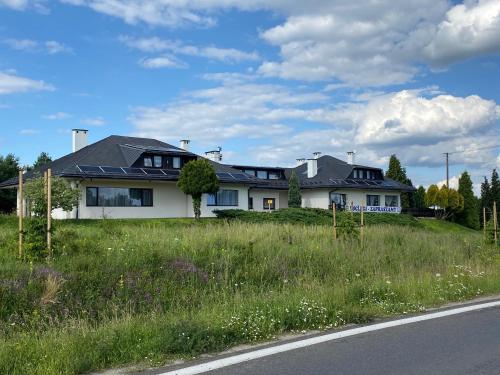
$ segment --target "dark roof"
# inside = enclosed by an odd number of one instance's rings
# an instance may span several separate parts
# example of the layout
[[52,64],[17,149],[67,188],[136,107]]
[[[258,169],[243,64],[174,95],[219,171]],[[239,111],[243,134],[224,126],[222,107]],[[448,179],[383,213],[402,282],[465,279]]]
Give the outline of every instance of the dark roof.
[[[88,178],[160,180],[178,180],[178,170],[164,170],[158,174],[134,173],[118,173],[106,172],[99,168],[95,171],[84,171],[81,166],[128,168],[132,166],[142,154],[147,153],[178,155],[197,157],[199,156],[182,149],[154,139],[130,137],[113,135],[53,161],[35,170],[24,173],[24,180],[29,179],[37,175],[41,175],[50,167],[54,176]],[[256,179],[243,174],[238,170],[222,164],[210,161],[222,182],[240,182],[251,183]],[[0,187],[8,187],[17,186],[19,178],[15,177],[0,183]],[[150,169],[142,169],[147,171]]]
[[375,189],[384,190],[415,191],[414,187],[395,181],[385,177],[381,180],[359,179],[349,179],[354,168],[364,168],[379,171],[383,177],[383,171],[379,168],[368,167],[360,165],[353,165],[349,164],[344,161],[328,155],[323,155],[317,159],[318,169],[317,175],[309,179],[307,176],[307,162],[293,168],[282,168],[286,179],[276,180],[261,180],[257,187],[265,188],[288,189],[288,180],[293,170],[299,178],[299,183],[302,189],[315,188],[327,188],[338,189],[342,188],[359,189]]
[[[147,153],[179,155],[184,155],[199,158],[199,156],[182,149],[154,139],[130,137],[113,135],[87,146],[76,152],[69,154],[41,167],[36,170],[25,173],[24,178],[29,179],[37,174],[41,174],[50,167],[54,176],[85,178],[95,178],[174,181],[178,179],[179,170],[171,170],[151,171],[146,168],[139,169],[136,174],[133,170],[122,170],[132,166],[142,154]],[[350,179],[353,168],[358,167],[366,168],[382,172],[379,168],[351,165],[341,160],[328,155],[323,155],[317,159],[318,167],[318,174],[312,178],[307,178],[307,162],[294,168],[262,167],[235,165],[227,165],[210,161],[218,177],[221,182],[245,183],[257,188],[288,189],[288,180],[293,170],[297,174],[301,188],[329,188],[376,189],[406,191],[414,191],[413,187],[385,178],[378,180]],[[264,180],[245,174],[240,169],[250,169],[279,170],[283,171],[284,178],[273,180]],[[0,187],[12,187],[18,184],[17,177],[0,183]],[[121,169],[120,173],[113,173],[111,168],[104,170],[100,168],[82,168],[83,166],[106,167],[113,167]]]

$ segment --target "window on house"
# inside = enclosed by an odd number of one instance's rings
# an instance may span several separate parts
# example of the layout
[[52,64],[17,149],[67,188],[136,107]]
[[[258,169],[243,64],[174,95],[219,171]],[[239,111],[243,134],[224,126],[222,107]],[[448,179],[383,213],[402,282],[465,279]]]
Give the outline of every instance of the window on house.
[[354,169],[353,174],[353,178],[357,179],[358,177],[358,170],[356,169]]
[[88,187],[86,190],[86,205],[89,206],[97,206],[97,188],[93,187]]
[[268,174],[267,171],[257,171],[257,178],[262,179],[266,179],[268,178]]
[[248,200],[248,209],[253,209],[253,197],[249,197]]
[[152,158],[150,157],[144,157],[144,167],[152,167]]
[[263,209],[266,210],[275,210],[275,198],[263,198]]
[[269,172],[268,174],[268,178],[271,179],[279,179],[280,177],[279,173],[277,172]]
[[181,158],[179,157],[173,157],[172,160],[172,164],[174,169],[180,169],[181,167]]
[[153,189],[127,188],[95,187],[87,187],[86,192],[86,205],[89,206],[112,207],[140,207],[153,206]]
[[398,205],[398,196],[396,195],[386,195],[385,198],[385,206],[388,207],[397,207]]
[[162,156],[154,156],[154,167],[158,168],[162,168]]
[[380,196],[378,195],[367,195],[366,198],[367,206],[380,206]]
[[238,206],[238,190],[220,190],[215,194],[209,194],[207,197],[207,206]]
[[346,205],[347,200],[346,195],[347,194],[332,193],[334,192],[330,193],[330,202],[331,204],[335,203],[336,204],[336,208],[340,209],[344,209]]
[[255,170],[244,170],[244,173],[252,176],[255,176]]

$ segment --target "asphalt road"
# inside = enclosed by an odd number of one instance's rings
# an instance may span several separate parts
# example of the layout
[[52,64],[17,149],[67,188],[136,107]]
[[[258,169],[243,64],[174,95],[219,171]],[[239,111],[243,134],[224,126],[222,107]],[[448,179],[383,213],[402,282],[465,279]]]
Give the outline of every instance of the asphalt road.
[[324,375],[328,374],[365,375],[434,375],[460,375],[464,374],[483,375],[500,375],[500,307],[483,310],[371,332],[338,340],[315,345],[246,362],[205,373],[213,375],[261,375],[266,374],[281,375],[304,374]]

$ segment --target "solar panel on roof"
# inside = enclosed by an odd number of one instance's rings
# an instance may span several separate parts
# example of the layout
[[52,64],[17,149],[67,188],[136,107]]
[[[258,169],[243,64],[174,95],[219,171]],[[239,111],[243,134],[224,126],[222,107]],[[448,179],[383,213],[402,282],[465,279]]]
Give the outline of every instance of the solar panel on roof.
[[354,180],[350,179],[346,179],[345,181],[350,184],[356,184],[358,183]]
[[102,166],[101,168],[104,172],[108,173],[119,174],[123,174],[125,173],[121,168],[117,167],[110,167]]
[[145,173],[149,175],[164,175],[164,173],[159,169],[154,169],[144,168]]
[[231,173],[231,176],[237,179],[249,180],[249,176],[243,173]]
[[128,168],[123,168],[124,172],[128,174],[139,174],[143,175],[145,172],[140,168],[132,168],[126,167]]
[[367,181],[365,182],[371,185],[377,185],[375,182],[371,181]]
[[177,176],[181,173],[180,172],[179,170],[166,170],[163,169],[162,172],[168,175]]
[[232,178],[230,174],[225,172],[218,172],[220,173],[216,173],[217,177],[222,178],[230,179]]
[[79,165],[78,164],[78,168],[83,172],[88,173],[95,173],[102,174],[103,172],[99,166],[98,166]]

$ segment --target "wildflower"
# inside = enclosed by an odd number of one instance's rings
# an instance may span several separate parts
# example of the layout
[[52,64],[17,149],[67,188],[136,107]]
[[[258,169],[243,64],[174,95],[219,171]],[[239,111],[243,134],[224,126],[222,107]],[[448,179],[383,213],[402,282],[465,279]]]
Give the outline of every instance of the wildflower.
[[356,277],[360,277],[360,274],[358,273],[355,274]]
[[441,278],[441,274],[440,273],[436,273],[436,275],[435,276],[439,278],[440,276]]
[[387,285],[388,284],[391,284],[391,281],[390,280],[386,280]]

